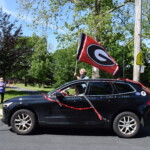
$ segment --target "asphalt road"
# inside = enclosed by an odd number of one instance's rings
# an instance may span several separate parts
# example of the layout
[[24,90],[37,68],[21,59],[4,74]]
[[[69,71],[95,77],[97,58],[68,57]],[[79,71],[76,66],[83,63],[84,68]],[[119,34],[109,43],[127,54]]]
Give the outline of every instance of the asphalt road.
[[85,130],[72,129],[68,129],[46,128],[42,128],[37,131],[32,135],[24,136],[18,135],[12,132],[11,129],[0,121],[0,150],[149,150],[150,148],[150,128],[143,128],[137,138],[129,139],[123,139],[118,137],[110,130],[99,130],[95,129]]

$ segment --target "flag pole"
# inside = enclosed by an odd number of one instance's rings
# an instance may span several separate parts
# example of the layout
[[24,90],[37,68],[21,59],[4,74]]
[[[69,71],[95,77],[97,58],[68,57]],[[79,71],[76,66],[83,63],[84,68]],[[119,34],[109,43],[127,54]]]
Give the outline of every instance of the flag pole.
[[75,73],[77,73],[77,68],[78,60],[76,60],[75,69]]

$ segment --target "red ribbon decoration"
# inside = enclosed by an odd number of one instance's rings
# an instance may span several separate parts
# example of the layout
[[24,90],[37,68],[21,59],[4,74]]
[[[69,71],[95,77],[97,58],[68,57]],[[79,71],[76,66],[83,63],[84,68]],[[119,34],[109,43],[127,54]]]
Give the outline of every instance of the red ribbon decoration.
[[79,108],[75,108],[77,107],[70,106],[66,104],[59,102],[48,97],[43,93],[41,94],[45,97],[44,98],[52,102],[55,102],[61,105],[71,109],[78,110],[86,110],[93,109],[96,114],[100,120],[103,120],[102,116],[100,114],[97,110],[96,108],[95,110],[95,108],[91,106],[92,107]]
[[57,101],[52,99],[48,97],[43,93],[41,94],[45,97],[44,98],[52,102],[55,102],[61,105],[71,109],[78,110],[85,110],[92,109],[92,107],[78,108],[71,106],[68,105]]

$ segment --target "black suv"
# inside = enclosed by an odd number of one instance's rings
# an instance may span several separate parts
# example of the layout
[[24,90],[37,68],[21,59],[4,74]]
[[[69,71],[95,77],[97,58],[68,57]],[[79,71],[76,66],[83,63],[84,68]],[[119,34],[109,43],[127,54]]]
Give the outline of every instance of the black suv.
[[150,91],[144,86],[141,83],[132,81],[127,79],[87,79],[83,80],[76,80],[65,84],[53,91],[47,94],[24,96],[10,99],[3,103],[3,122],[7,124],[12,127],[13,131],[19,134],[29,134],[34,130],[37,125],[47,125],[57,127],[78,127],[80,128],[85,127],[112,128],[117,135],[121,137],[130,138],[135,136],[139,132],[140,126],[150,125]]

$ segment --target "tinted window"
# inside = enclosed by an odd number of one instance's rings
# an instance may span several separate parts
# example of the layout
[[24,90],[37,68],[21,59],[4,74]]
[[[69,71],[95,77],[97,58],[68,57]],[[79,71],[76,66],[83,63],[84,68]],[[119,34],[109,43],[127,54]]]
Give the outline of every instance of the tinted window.
[[120,93],[133,92],[134,90],[129,84],[123,83],[114,83],[114,84],[119,92]]
[[77,83],[79,84],[74,84],[67,87],[63,89],[59,90],[59,92],[66,94],[63,96],[83,96],[85,92],[87,85],[84,83]]
[[91,83],[90,84],[90,89],[88,95],[102,95],[113,94],[113,89],[110,83],[106,82],[93,82]]

